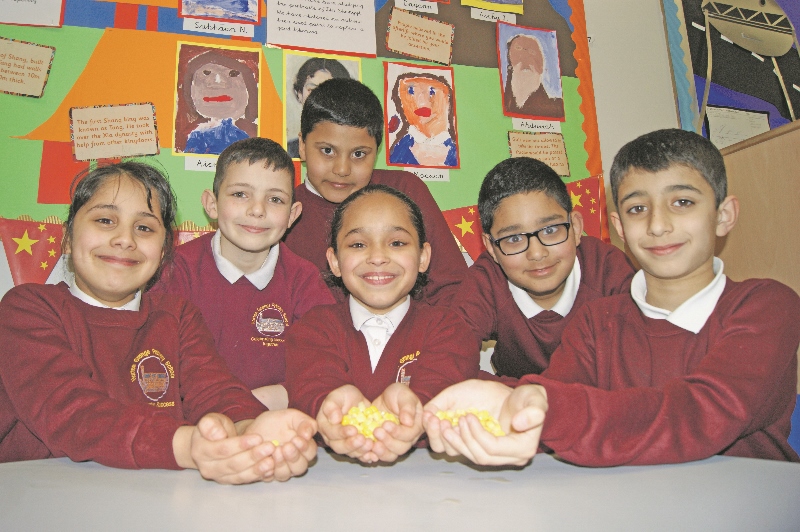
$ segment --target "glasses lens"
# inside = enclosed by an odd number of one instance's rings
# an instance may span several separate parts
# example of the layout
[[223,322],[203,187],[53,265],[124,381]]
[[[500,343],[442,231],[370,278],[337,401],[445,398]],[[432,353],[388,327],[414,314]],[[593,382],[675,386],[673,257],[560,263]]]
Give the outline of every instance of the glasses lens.
[[548,226],[538,232],[538,237],[542,244],[547,246],[554,245],[564,242],[567,238],[568,232],[566,225],[562,224],[557,225]]
[[523,234],[517,234],[499,240],[499,247],[504,254],[509,255],[520,253],[526,250],[528,246],[528,236]]

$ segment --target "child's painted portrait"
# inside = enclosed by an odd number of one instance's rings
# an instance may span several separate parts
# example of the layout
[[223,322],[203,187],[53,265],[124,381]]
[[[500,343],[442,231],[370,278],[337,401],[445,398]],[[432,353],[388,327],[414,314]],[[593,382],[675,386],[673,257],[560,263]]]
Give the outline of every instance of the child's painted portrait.
[[260,20],[259,13],[259,0],[181,0],[179,4],[180,16],[232,22],[257,24]]
[[559,58],[555,31],[530,28],[502,23],[498,23],[497,38],[498,55],[504,114],[508,116],[560,121],[564,121],[564,106],[560,72]]
[[178,56],[174,150],[179,153],[218,154],[230,144],[241,139],[257,136],[258,130],[257,126],[259,106],[258,82],[259,76],[259,52],[239,49],[207,47],[181,44]]
[[385,63],[385,105],[387,124],[387,165],[444,168],[459,168],[459,159],[456,123],[455,98],[452,69],[445,67],[428,67],[399,63]]

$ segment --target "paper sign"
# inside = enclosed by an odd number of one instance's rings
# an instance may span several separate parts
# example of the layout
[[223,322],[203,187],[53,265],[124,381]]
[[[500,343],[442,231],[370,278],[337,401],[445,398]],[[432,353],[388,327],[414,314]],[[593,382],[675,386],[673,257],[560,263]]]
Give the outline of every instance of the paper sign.
[[512,157],[529,157],[537,159],[547,164],[561,176],[569,176],[570,174],[563,136],[557,133],[533,133],[510,131],[509,136],[510,153]]
[[514,117],[512,121],[513,128],[517,130],[524,130],[536,132],[546,132],[561,133],[561,123],[556,121],[525,119]]
[[450,65],[454,32],[454,25],[410,13],[393,7],[389,22],[386,47],[391,51],[420,59],[427,60]]
[[450,171],[446,169],[431,169],[409,168],[407,170],[418,176],[421,180],[435,182],[450,182]]
[[497,1],[489,0],[461,0],[461,5],[466,7],[479,8],[501,12],[513,13],[521,15],[524,13],[523,6],[523,0],[501,0]]
[[24,96],[41,97],[43,93],[55,52],[55,48],[41,45],[8,39],[0,37],[0,92]]
[[233,23],[191,18],[184,18],[183,25],[183,29],[187,31],[224,35],[254,37],[254,25],[248,24]]
[[421,0],[395,0],[395,7],[409,11],[423,12],[431,14],[438,14],[438,5],[435,1]]
[[516,25],[516,15],[511,13],[505,13],[472,7],[471,10],[471,19],[480,20],[492,22],[501,21]]
[[349,55],[376,56],[375,31],[375,12],[373,0],[268,0],[267,35],[267,45],[304,50],[331,51]]
[[711,141],[719,150],[770,130],[769,124],[768,113],[764,112],[747,111],[722,107],[708,106],[706,111]]
[[76,160],[94,160],[157,154],[159,152],[154,107],[151,103],[77,108],[70,108],[71,131]]
[[186,156],[184,159],[185,170],[190,171],[216,172],[217,156]]
[[62,24],[64,5],[64,0],[0,0],[0,23],[40,26],[51,26],[60,27]]

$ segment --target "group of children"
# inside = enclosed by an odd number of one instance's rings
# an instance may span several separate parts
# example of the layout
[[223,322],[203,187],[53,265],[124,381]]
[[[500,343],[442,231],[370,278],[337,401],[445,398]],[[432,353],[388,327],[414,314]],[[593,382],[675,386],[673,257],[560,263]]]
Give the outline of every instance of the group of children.
[[[304,100],[298,146],[308,179],[294,189],[294,165],[282,147],[268,139],[252,138],[233,143],[219,156],[213,188],[203,193],[202,204],[218,231],[175,248],[172,239],[176,201],[164,176],[148,165],[130,161],[93,170],[75,184],[63,244],[73,276],[67,284],[15,286],[0,303],[0,462],[63,456],[127,468],[198,468],[204,477],[228,484],[288,478],[304,473],[316,452],[315,433],[335,452],[366,462],[391,462],[417,444],[424,433],[433,451],[462,455],[479,464],[524,465],[539,450],[550,450],[571,463],[593,466],[689,461],[717,454],[800,461],[787,442],[795,396],[800,300],[792,290],[772,280],[730,281],[714,254],[715,240],[731,231],[738,214],[738,200],[727,195],[723,157],[705,138],[677,129],[646,134],[623,147],[612,165],[613,224],[642,270],[637,273],[621,250],[582,234],[583,222],[559,176],[544,163],[523,157],[502,161],[485,177],[478,200],[486,252],[468,269],[442,215],[425,184],[411,173],[373,170],[383,131],[383,113],[377,96],[356,80],[335,78],[323,83]],[[350,409],[362,404],[396,415],[367,437],[341,421]],[[471,413],[454,423],[436,416],[437,412],[482,409],[496,418],[507,435],[491,435]],[[480,342],[497,340],[492,360],[497,376],[479,370]]]

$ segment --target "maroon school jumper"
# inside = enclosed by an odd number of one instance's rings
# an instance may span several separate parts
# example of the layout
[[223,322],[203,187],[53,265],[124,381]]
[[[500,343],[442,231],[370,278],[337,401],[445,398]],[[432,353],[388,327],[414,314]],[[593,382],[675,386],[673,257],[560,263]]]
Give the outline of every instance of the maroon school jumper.
[[243,276],[232,284],[219,273],[210,244],[215,233],[209,233],[178,247],[171,269],[156,288],[180,295],[198,306],[213,335],[217,349],[227,363],[232,373],[252,389],[267,385],[282,384],[285,380],[285,343],[286,333],[293,323],[314,306],[335,302],[316,267],[294,253],[282,243],[273,277],[264,289],[260,290]]
[[[423,291],[422,301],[432,305],[437,304],[447,305],[458,290],[458,285],[466,275],[467,269],[466,263],[442,214],[425,183],[415,175],[408,172],[392,170],[374,170],[370,183],[386,185],[405,193],[418,205],[422,213],[427,239],[432,248],[431,262],[428,270],[430,281]],[[329,246],[331,221],[333,213],[338,204],[332,203],[309,191],[304,183],[295,188],[295,199],[303,204],[303,213],[286,235],[285,242],[298,255],[312,262],[323,272],[329,271],[326,255],[326,251]],[[346,297],[340,289],[333,289],[334,295],[340,303],[346,301]]]
[[23,284],[9,291],[0,303],[0,337],[4,343],[0,355],[0,462],[67,456],[75,461],[93,461],[112,467],[178,469],[172,446],[173,436],[180,425],[195,424],[205,413],[220,412],[235,421],[253,418],[265,410],[242,383],[232,376],[217,353],[212,338],[197,308],[174,295],[143,294],[139,312],[94,307],[74,297],[65,283],[54,285]]
[[541,376],[525,376],[520,383],[542,383],[547,390],[549,406],[541,441],[564,459],[580,465],[591,466],[672,463],[703,459],[716,454],[790,461],[800,460],[787,441],[796,394],[797,350],[800,339],[800,298],[789,288],[773,280],[754,279],[738,283],[727,279],[723,295],[698,335],[663,320],[645,318],[629,294],[595,301],[583,308],[567,328],[560,348],[553,355],[549,369]]
[[464,324],[453,311],[442,306],[434,307],[412,301],[409,310],[388,341],[373,373],[367,344],[364,335],[354,328],[348,303],[317,307],[311,310],[292,328],[287,339],[287,385],[290,407],[297,408],[315,417],[325,397],[336,388],[348,384],[356,386],[368,400],[373,401],[393,382],[406,382],[424,404],[449,385],[477,376],[479,355],[471,338],[464,334]]
[[507,278],[500,267],[487,252],[483,253],[471,267],[454,301],[454,307],[475,334],[478,341],[493,339],[497,340],[492,357],[492,363],[498,375],[517,378],[527,374],[539,374],[547,368],[551,355],[561,341],[562,332],[579,309],[588,302],[603,297],[629,291],[630,285],[634,272],[625,254],[617,248],[593,237],[583,236],[577,250],[577,259],[581,268],[581,280],[572,310],[564,317],[547,309],[530,319],[526,318],[515,301],[509,288]]

